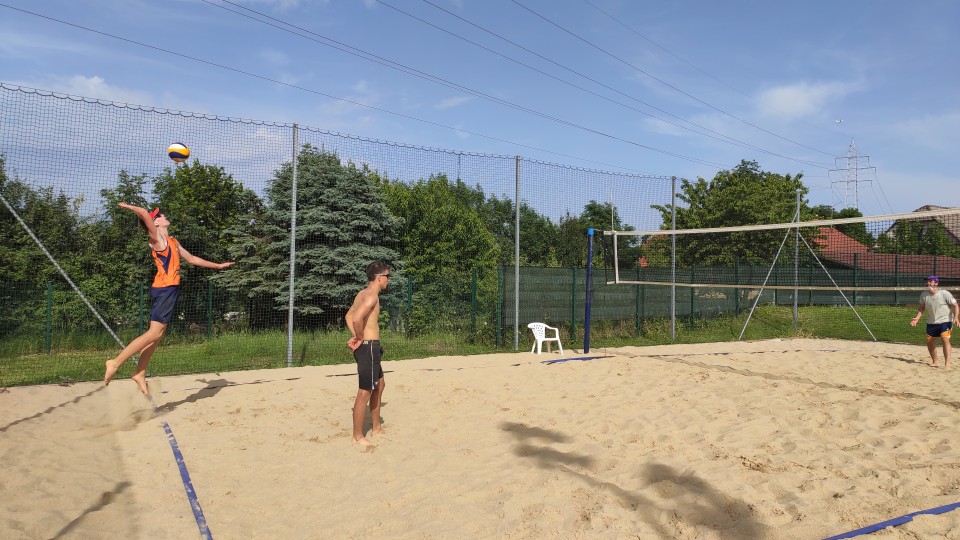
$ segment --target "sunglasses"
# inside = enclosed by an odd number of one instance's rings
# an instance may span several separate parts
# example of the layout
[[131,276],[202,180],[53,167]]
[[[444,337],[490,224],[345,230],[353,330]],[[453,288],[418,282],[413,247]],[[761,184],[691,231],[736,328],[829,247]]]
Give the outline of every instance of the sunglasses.
[[388,273],[384,274],[377,274],[378,276],[382,276],[388,279],[390,279],[390,274]]

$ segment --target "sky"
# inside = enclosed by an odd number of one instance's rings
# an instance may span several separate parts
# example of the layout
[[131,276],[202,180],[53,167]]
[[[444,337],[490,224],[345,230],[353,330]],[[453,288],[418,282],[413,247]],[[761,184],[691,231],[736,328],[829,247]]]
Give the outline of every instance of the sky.
[[763,171],[803,176],[810,203],[859,208],[864,215],[908,212],[926,204],[960,207],[960,3],[952,0],[774,2],[759,0],[645,2],[627,0],[0,0],[0,82],[76,96],[228,117],[288,123],[408,145],[526,158],[601,170],[707,180],[745,160],[757,161]]

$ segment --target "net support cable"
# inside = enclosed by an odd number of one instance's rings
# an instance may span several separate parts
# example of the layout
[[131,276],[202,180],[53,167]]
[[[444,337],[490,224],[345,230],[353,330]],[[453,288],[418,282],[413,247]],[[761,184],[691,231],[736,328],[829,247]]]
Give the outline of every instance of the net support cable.
[[[797,238],[799,238],[807,248],[814,259],[834,286],[831,290],[835,289],[854,313],[871,337],[873,341],[878,341],[867,324],[830,274],[812,248],[802,236],[798,234]],[[766,285],[776,266],[776,263],[792,231],[788,230],[781,243],[756,297],[741,331],[738,337],[738,341],[742,340],[744,334],[754,312],[759,303]],[[799,223],[799,209],[795,215],[795,223]],[[794,289],[794,299],[796,300],[798,290],[795,284]],[[795,231],[799,231],[798,227]]]
[[93,314],[119,345],[121,349],[126,347],[126,344],[122,341],[69,276],[57,261],[11,205],[1,193],[0,200],[3,204],[11,213],[27,233],[29,235],[81,299]]

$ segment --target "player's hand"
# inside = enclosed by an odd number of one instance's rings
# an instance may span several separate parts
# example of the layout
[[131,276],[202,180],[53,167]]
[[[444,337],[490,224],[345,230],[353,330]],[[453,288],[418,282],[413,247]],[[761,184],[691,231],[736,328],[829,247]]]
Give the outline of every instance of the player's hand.
[[917,320],[919,319],[911,319],[910,325],[913,327],[916,327],[919,321]]
[[348,340],[347,345],[350,349],[354,351],[358,349],[362,343],[362,340],[356,337],[352,337]]
[[233,261],[229,261],[231,262],[218,263],[216,269],[221,270],[226,268],[236,263]]
[[118,206],[122,208],[133,210],[134,210],[139,207],[137,207],[124,202],[118,202]]

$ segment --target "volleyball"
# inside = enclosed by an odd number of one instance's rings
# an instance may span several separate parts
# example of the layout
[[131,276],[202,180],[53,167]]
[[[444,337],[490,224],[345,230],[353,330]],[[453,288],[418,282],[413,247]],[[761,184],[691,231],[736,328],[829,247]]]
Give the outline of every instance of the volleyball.
[[178,142],[171,144],[168,148],[168,156],[175,162],[180,163],[188,159],[190,154],[189,148],[183,144]]

